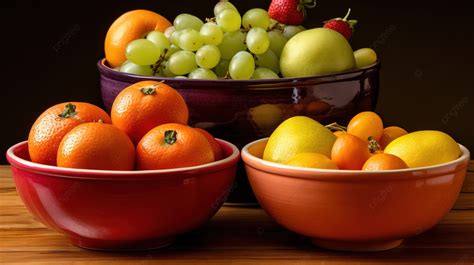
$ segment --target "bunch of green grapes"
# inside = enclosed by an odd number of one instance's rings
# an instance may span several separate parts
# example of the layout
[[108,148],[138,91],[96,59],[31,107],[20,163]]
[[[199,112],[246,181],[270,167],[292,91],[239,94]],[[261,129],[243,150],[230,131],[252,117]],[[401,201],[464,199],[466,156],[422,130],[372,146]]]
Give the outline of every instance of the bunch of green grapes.
[[184,13],[179,15],[174,19],[173,25],[163,32],[153,31],[147,34],[145,38],[132,41],[127,47],[126,52],[127,61],[119,67],[118,71],[141,75],[198,79],[230,79],[241,80],[279,78],[279,58],[283,47],[289,38],[305,29],[301,26],[284,26],[271,19],[266,10],[258,8],[249,9],[242,17],[238,10],[231,2],[221,1],[214,6],[214,18],[204,21],[193,15]]

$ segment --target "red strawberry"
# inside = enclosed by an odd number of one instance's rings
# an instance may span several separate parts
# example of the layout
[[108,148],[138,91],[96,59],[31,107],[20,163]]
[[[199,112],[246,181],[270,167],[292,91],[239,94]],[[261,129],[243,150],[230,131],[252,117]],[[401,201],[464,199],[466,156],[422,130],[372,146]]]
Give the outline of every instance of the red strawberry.
[[348,11],[344,18],[336,18],[326,21],[323,27],[326,28],[332,29],[339,32],[340,33],[349,41],[351,37],[354,29],[354,26],[357,22],[357,20],[347,20],[350,14],[351,10],[350,7]]
[[306,15],[306,8],[313,8],[316,4],[316,0],[272,0],[270,5],[268,11],[270,17],[276,20],[280,23],[294,25],[301,25]]

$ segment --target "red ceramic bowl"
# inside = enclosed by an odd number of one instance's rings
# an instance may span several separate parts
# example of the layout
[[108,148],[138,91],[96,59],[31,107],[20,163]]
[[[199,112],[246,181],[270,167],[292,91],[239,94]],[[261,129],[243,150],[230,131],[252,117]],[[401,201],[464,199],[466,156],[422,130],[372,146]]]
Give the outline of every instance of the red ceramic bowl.
[[150,249],[165,246],[173,242],[176,236],[191,230],[207,222],[218,210],[226,199],[232,185],[240,152],[234,145],[222,140],[218,140],[226,155],[225,159],[207,164],[193,167],[164,170],[134,171],[118,171],[74,169],[43,165],[29,161],[27,142],[16,144],[7,151],[7,158],[12,166],[13,177],[19,194],[29,211],[46,225],[66,235],[75,245],[89,249],[128,250]]
[[278,223],[292,231],[312,238],[313,243],[324,248],[339,250],[366,251],[386,250],[398,246],[404,239],[421,233],[437,224],[451,208],[457,199],[465,177],[469,160],[469,151],[461,145],[462,154],[458,159],[444,164],[429,167],[384,171],[325,170],[293,167],[266,161],[261,158],[266,142],[266,138],[251,143],[243,148],[242,155],[252,189],[261,205]]

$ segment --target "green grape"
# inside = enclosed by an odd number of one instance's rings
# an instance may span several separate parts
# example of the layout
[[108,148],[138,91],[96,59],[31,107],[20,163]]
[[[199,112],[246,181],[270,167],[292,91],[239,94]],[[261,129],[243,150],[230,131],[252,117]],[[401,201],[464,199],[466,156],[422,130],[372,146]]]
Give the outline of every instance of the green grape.
[[246,43],[248,48],[252,53],[256,54],[260,54],[265,53],[268,49],[270,44],[270,40],[267,33],[265,29],[259,28],[251,28],[247,34],[246,39]]
[[119,71],[122,72],[126,73],[139,75],[152,76],[153,74],[153,70],[151,66],[149,65],[138,65],[133,63],[129,61],[126,61],[119,67]]
[[227,1],[219,1],[214,7],[214,16],[217,16],[218,13],[223,10],[228,8],[233,10],[238,11],[236,7],[231,3]]
[[214,69],[213,69],[215,73],[216,73],[218,77],[225,77],[228,73],[229,68],[230,60],[222,59],[221,60]]
[[216,80],[217,78],[216,74],[211,70],[202,68],[197,68],[195,69],[189,73],[188,78],[193,79],[201,79]]
[[171,35],[169,39],[170,43],[174,45],[179,47],[179,38],[182,32],[183,31],[174,31]]
[[273,51],[279,58],[281,53],[281,52],[288,39],[280,32],[282,31],[280,31],[273,30],[268,32],[268,36],[270,40],[270,44],[269,49]]
[[165,59],[166,57],[167,59],[173,54],[176,52],[181,50],[180,48],[173,44],[171,44],[169,49],[167,51]]
[[209,44],[218,45],[222,42],[223,37],[223,33],[221,28],[216,24],[211,22],[207,22],[209,23],[204,24],[200,31],[200,35],[201,35],[205,44]]
[[358,69],[363,68],[369,66],[373,64],[377,61],[377,55],[375,51],[373,49],[369,48],[364,48],[354,51],[354,55],[356,63],[356,66]]
[[258,55],[256,55],[255,62],[255,63],[258,67],[262,67],[267,68],[271,70],[276,73],[280,73],[279,59],[272,50],[268,49],[265,53]]
[[214,45],[205,45],[200,48],[200,49],[196,51],[196,61],[197,65],[203,68],[207,69],[211,69],[213,68],[219,63],[220,59],[220,52],[218,48]]
[[241,51],[236,54],[235,54],[230,62],[229,67],[229,73],[232,78],[232,79],[241,80],[247,80],[251,78],[253,74],[255,68],[255,64],[253,56],[249,52],[245,51]]
[[245,34],[239,30],[237,31],[225,33],[223,39],[221,43],[218,47],[221,53],[221,58],[229,60],[234,56],[237,52],[246,50],[245,39]]
[[279,23],[278,21],[272,18],[270,18],[270,23],[269,28],[276,28]]
[[171,71],[169,67],[169,61],[165,62],[160,66],[160,74],[165,77],[174,77],[177,75],[172,72]]
[[144,39],[138,39],[131,42],[127,45],[126,52],[126,58],[130,61],[136,64],[141,65],[151,65],[157,62],[160,56],[161,52],[159,48],[152,42],[148,40]]
[[219,12],[216,17],[216,21],[219,26],[225,32],[232,32],[237,30],[240,29],[241,25],[241,17],[238,11],[228,8]]
[[183,13],[183,14],[178,15],[175,19],[173,23],[174,26],[177,31],[185,29],[193,29],[199,31],[203,24],[202,20],[195,16],[190,14]]
[[193,52],[187,51],[178,51],[173,54],[170,57],[168,61],[168,67],[171,72],[176,75],[183,75],[187,74],[196,68],[197,68],[197,65],[195,59],[195,55]]
[[177,31],[176,30],[174,26],[171,26],[169,27],[163,32],[165,36],[166,36],[169,40],[173,32]]
[[283,34],[288,40],[295,35],[300,32],[305,30],[306,29],[302,26],[289,25],[285,26],[283,30]]
[[270,24],[270,19],[267,11],[263,9],[259,8],[254,8],[249,10],[243,15],[242,20],[242,24],[245,29],[253,28],[258,27],[267,30]]
[[199,49],[203,44],[203,41],[201,36],[198,31],[197,31],[193,29],[184,29],[179,36],[179,47],[183,49],[184,50],[191,51],[195,51]]
[[168,39],[164,34],[164,33],[157,31],[153,31],[149,33],[148,33],[146,37],[146,39],[152,42],[160,49],[162,53],[165,49],[168,50],[170,49],[170,44]]
[[278,79],[279,77],[276,73],[271,70],[267,68],[260,67],[256,69],[255,70],[252,76],[252,79]]

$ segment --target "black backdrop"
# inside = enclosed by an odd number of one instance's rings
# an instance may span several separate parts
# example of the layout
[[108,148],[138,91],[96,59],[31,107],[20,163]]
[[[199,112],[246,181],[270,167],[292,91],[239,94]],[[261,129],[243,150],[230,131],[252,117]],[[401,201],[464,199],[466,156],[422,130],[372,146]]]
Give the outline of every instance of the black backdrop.
[[[310,11],[306,27],[320,26],[322,20],[344,15],[349,6],[353,9],[352,17],[359,20],[353,42],[353,48],[374,47],[382,61],[381,86],[377,110],[382,116],[386,124],[397,124],[409,130],[430,129],[444,130],[473,150],[474,144],[474,81],[474,48],[472,18],[468,0],[455,0],[447,2],[439,2],[423,0],[413,1],[386,1],[366,0],[348,1],[318,0],[317,7]],[[211,16],[215,1],[177,1],[165,0],[159,1],[141,0],[115,1],[111,0],[89,1],[26,0],[2,2],[0,19],[2,23],[1,53],[2,83],[0,90],[1,136],[0,149],[3,153],[9,146],[27,138],[29,129],[37,116],[50,105],[65,101],[86,101],[101,105],[98,74],[96,63],[103,55],[103,40],[109,25],[121,14],[129,10],[143,8],[158,12],[171,20],[179,13],[192,13],[202,18]],[[241,12],[253,7],[268,7],[269,0],[233,1]],[[3,154],[0,158],[1,165],[6,163]]]

